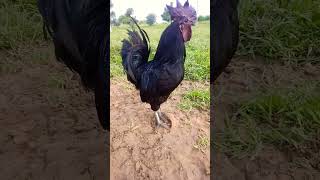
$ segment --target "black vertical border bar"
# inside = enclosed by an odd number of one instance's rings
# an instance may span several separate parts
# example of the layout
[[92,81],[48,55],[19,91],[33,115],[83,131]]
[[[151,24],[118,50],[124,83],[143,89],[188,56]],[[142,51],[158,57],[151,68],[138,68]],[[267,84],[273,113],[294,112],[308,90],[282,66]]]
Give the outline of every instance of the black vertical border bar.
[[214,153],[215,155],[214,142],[213,144],[215,136],[214,124],[214,120],[213,101],[213,90],[214,86],[211,80],[212,78],[213,80],[213,68],[214,64],[213,53],[213,48],[214,42],[213,44],[214,38],[213,34],[214,28],[213,30],[214,26],[213,27],[214,18],[213,7],[216,2],[216,0],[210,0],[210,180],[216,179],[214,177],[216,174],[216,169],[214,166]]
[[109,180],[110,178],[110,128],[110,0],[106,0],[108,5],[107,12],[106,22],[107,22],[106,32],[105,41],[104,39],[105,44],[104,57],[104,65],[103,67],[105,76],[104,77],[104,92],[105,97],[104,100],[105,108],[104,106],[105,112],[106,119],[105,117],[104,119],[106,120],[107,126],[108,127],[105,133],[105,142],[104,146],[106,149],[106,159],[105,157],[106,163],[106,179]]

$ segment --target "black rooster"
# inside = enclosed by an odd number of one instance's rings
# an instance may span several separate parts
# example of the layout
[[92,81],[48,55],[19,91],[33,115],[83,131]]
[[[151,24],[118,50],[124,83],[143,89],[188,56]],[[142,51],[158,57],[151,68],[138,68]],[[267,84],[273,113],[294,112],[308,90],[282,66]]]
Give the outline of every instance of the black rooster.
[[129,40],[123,40],[122,51],[121,49],[122,62],[124,69],[127,74],[127,79],[136,86],[136,88],[140,90],[140,95],[142,102],[150,103],[152,111],[155,111],[156,121],[157,126],[161,126],[165,128],[169,128],[164,121],[160,111],[160,105],[165,102],[171,93],[180,83],[184,77],[184,63],[186,55],[185,44],[183,44],[191,39],[192,32],[191,27],[196,22],[196,11],[189,4],[187,0],[183,6],[177,1],[177,8],[167,6],[171,17],[173,21],[164,31],[161,36],[154,59],[151,61],[147,61],[150,53],[149,39],[145,31],[141,29],[133,19],[139,30],[140,34],[136,31],[129,31],[128,29]]
[[48,31],[53,40],[55,50],[56,58],[64,63],[72,70],[77,72],[80,76],[83,84],[87,89],[94,90],[95,94],[95,100],[97,112],[100,122],[104,129],[109,129],[109,114],[107,110],[109,103],[109,97],[107,91],[109,80],[109,62],[108,64],[109,54],[108,52],[109,48],[109,28],[107,23],[109,12],[109,1],[105,0],[38,0],[38,7],[44,22],[44,32],[46,37],[46,31]]
[[211,58],[211,65],[210,69],[211,71],[211,76],[210,80],[212,84],[224,70],[230,62],[237,48],[238,43],[239,39],[239,23],[237,5],[238,7],[238,0],[214,0],[212,6],[213,6],[212,10],[213,22],[211,25],[211,28],[213,32],[213,48],[212,50],[213,58]]

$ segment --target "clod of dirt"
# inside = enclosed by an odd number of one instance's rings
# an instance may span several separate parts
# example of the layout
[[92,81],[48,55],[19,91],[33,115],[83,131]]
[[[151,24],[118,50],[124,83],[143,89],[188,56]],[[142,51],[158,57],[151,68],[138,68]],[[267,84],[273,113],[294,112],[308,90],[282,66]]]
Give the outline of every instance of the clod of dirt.
[[317,75],[319,72],[318,68],[317,68],[313,65],[311,63],[307,63],[306,65],[305,63],[304,69],[304,73],[307,75]]

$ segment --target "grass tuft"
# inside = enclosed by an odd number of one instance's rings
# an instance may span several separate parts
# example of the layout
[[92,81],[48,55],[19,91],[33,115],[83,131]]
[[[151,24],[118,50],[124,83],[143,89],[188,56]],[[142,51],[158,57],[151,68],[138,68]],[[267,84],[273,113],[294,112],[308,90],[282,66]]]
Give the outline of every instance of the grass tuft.
[[187,111],[189,111],[194,108],[205,110],[208,110],[210,105],[210,94],[209,90],[193,90],[186,92],[182,97],[182,99],[179,105],[178,105],[180,109]]
[[194,143],[194,148],[195,148],[203,152],[204,152],[204,150],[208,148],[210,144],[209,138],[205,135],[199,135],[197,140],[195,144]]
[[42,32],[42,24],[41,17],[36,7],[35,2],[31,1],[24,0],[12,1],[6,0],[1,2],[0,3],[0,49],[12,49],[16,47],[22,43],[22,42],[35,43],[43,39]]
[[61,74],[54,73],[56,74],[51,74],[49,77],[48,82],[48,86],[49,88],[64,89],[66,88],[66,78]]
[[311,158],[312,154],[317,152],[317,147],[320,147],[320,84],[312,84],[292,90],[278,90],[265,95],[257,96],[253,101],[245,102],[238,106],[237,112],[228,119],[225,120],[226,127],[223,133],[219,134],[217,139],[220,140],[216,145],[223,151],[231,156],[236,157],[251,156],[258,153],[265,145],[273,145],[279,148],[293,151],[303,155],[307,158]]

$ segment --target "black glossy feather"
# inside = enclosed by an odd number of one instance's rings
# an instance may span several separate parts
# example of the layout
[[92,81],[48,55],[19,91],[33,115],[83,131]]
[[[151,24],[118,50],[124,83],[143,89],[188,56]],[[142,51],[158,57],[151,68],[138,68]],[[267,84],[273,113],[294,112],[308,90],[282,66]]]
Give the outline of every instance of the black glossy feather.
[[236,51],[239,39],[239,23],[237,5],[238,7],[238,0],[214,0],[213,3],[212,17],[213,17],[212,29],[213,33],[213,48],[212,50],[213,58],[211,58],[211,66],[210,70],[212,74],[210,80],[212,84],[224,70],[231,60]]
[[107,108],[109,104],[109,97],[106,92],[109,80],[109,72],[108,64],[109,29],[107,25],[109,1],[103,0],[38,0],[38,7],[43,19],[45,28],[49,33],[52,38],[55,48],[56,58],[65,64],[73,71],[75,71],[80,75],[83,85],[88,89],[94,90],[95,94],[97,110],[100,122],[105,129],[109,129],[109,124]]
[[124,40],[121,53],[123,67],[127,74],[128,80],[136,86],[136,88],[140,90],[140,96],[142,101],[151,104],[151,109],[155,111],[159,109],[161,104],[165,102],[174,89],[180,84],[184,77],[184,63],[186,54],[184,41],[177,22],[172,22],[164,31],[161,36],[154,59],[152,61],[148,61],[150,49],[147,41],[148,37],[144,30],[143,30],[137,25],[140,31],[140,35],[135,31],[128,31],[129,38]]

